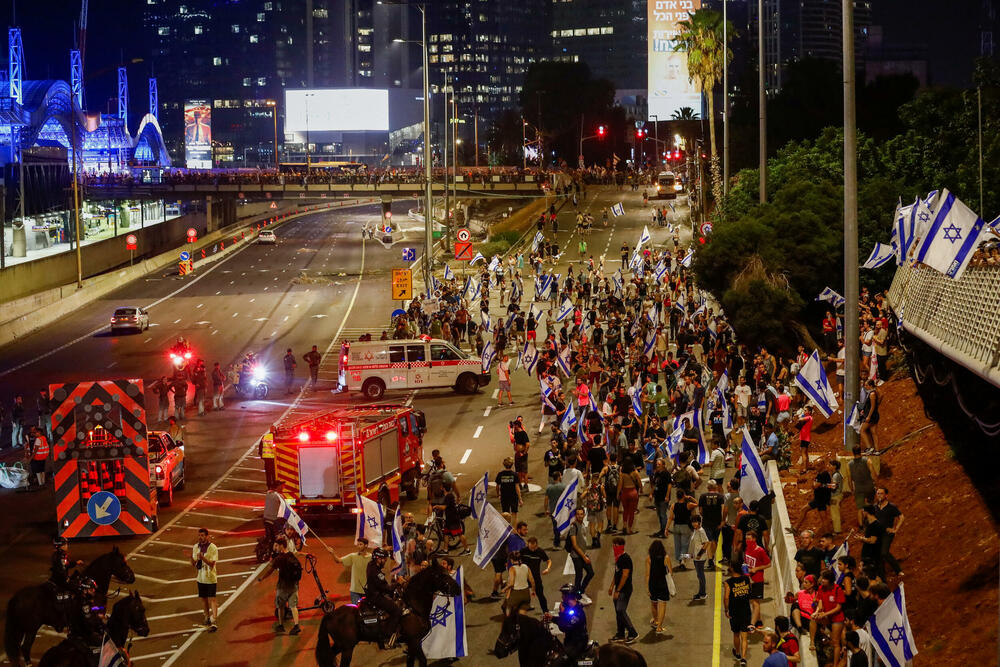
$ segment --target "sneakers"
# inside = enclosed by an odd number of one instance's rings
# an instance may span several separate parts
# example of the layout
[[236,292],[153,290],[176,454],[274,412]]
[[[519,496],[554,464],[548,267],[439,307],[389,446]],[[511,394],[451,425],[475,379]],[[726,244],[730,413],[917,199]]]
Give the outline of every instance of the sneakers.
[[217,627],[216,623],[212,622],[208,628],[208,632],[216,632],[218,629],[218,625]]
[[587,606],[592,604],[593,600],[588,596],[582,593],[580,601],[583,606]]
[[638,633],[634,634],[628,635],[625,639],[624,643],[629,644],[631,644],[635,642],[638,638]]
[[467,548],[466,548],[458,555],[461,556],[467,556],[471,554],[471,550]]
[[212,625],[212,619],[209,617],[205,617],[201,625],[208,626]]
[[499,591],[498,591],[493,590],[490,596],[491,599],[498,600],[502,598],[503,597]]
[[707,599],[707,595],[705,594],[697,594],[693,596],[692,601],[702,601]]
[[277,633],[281,633],[285,632],[285,628],[283,624],[279,622],[278,622],[273,625],[273,630]]
[[386,648],[391,649],[395,648],[397,640],[397,633],[393,632],[390,636],[386,642]]
[[626,640],[626,636],[622,634],[616,634],[608,641],[613,642],[623,642]]
[[291,629],[288,634],[291,635],[297,635],[301,633],[301,629],[299,625],[295,624]]

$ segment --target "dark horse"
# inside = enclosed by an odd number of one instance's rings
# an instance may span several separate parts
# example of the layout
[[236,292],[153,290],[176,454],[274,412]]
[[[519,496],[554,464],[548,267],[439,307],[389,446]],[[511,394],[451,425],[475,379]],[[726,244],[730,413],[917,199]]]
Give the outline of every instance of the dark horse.
[[[511,611],[505,616],[500,633],[494,648],[494,655],[501,660],[514,652],[518,653],[520,667],[569,667],[575,664],[565,652],[563,645],[548,629],[542,621],[523,614],[519,610]],[[628,647],[615,644],[604,644],[597,649],[597,664],[601,667],[646,667],[646,661],[640,653]]]
[[[30,662],[31,647],[41,625],[48,625],[60,633],[68,626],[68,610],[71,604],[60,600],[66,597],[51,581],[42,584],[23,588],[16,592],[8,603],[4,639],[4,645],[9,660],[16,666]],[[107,594],[112,577],[128,584],[135,583],[135,574],[127,564],[124,554],[115,546],[112,551],[97,558],[84,570],[83,576],[94,580],[97,585],[94,604],[98,606],[106,606]]]
[[[107,624],[107,635],[119,649],[125,649],[129,638],[129,633],[133,632],[142,637],[149,636],[149,628],[144,609],[139,593],[135,592],[115,603]],[[79,638],[72,636],[45,652],[38,667],[93,667],[97,662],[101,646],[91,646]]]
[[[407,645],[407,667],[413,667],[414,661],[419,661],[421,667],[426,667],[428,661],[421,650],[421,640],[430,629],[430,614],[435,595],[455,597],[463,592],[453,576],[435,560],[432,564],[412,576],[403,591],[403,602],[408,612],[401,617],[399,631],[400,642]],[[347,605],[338,608],[324,616],[320,626],[315,656],[319,667],[333,667],[335,657],[339,652],[341,656],[340,667],[349,667],[355,646],[366,639],[362,636],[359,609],[354,605]]]

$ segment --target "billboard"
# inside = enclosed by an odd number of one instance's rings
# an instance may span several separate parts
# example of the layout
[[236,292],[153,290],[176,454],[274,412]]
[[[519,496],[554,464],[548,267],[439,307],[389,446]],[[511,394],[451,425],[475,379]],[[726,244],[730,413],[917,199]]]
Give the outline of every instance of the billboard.
[[679,22],[688,19],[689,15],[702,6],[701,0],[648,0],[648,114],[657,116],[661,120],[669,119],[675,111],[683,107],[689,107],[700,114],[702,109],[702,97],[697,87],[688,80],[687,53],[674,51]]
[[387,89],[350,89],[306,89],[285,91],[285,118],[284,127],[286,132],[327,131],[389,131],[389,94]]
[[187,168],[194,169],[211,169],[213,165],[211,122],[212,110],[211,102],[207,100],[187,100],[184,105],[185,149],[185,159]]

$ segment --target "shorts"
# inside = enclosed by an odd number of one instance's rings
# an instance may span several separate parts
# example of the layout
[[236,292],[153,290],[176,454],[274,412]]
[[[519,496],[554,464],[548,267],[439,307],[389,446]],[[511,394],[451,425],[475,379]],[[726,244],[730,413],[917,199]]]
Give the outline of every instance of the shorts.
[[501,511],[505,513],[509,513],[513,514],[518,512],[518,503],[517,498],[511,499],[507,499],[501,498]]
[[[716,542],[719,534],[719,529],[705,525],[703,525],[707,538],[709,542]],[[709,554],[709,558],[714,558],[714,554]]]
[[46,460],[36,460],[34,459],[30,461],[30,473],[41,473],[45,472]]
[[464,534],[464,529],[461,525],[453,527],[447,527],[443,529],[443,533],[447,536],[455,537],[460,536]]
[[864,508],[868,504],[868,499],[867,494],[861,493],[855,493],[854,498],[856,509],[860,510]]
[[287,605],[290,608],[297,607],[298,601],[298,589],[296,585],[296,588],[292,590],[283,590],[280,588],[277,589],[275,597],[275,607],[281,608]]
[[737,416],[740,417],[746,418],[748,411],[747,407],[737,401],[736,408]]
[[811,441],[805,440],[800,440],[799,445],[801,449],[809,450],[807,449],[811,446]]
[[815,498],[809,502],[808,506],[810,509],[814,509],[823,512],[827,510],[829,503]]
[[509,381],[499,380],[499,390],[502,394],[502,392],[510,392],[511,386]]
[[213,583],[204,583],[198,582],[197,585],[199,598],[212,598],[216,597],[217,591],[217,584]]
[[751,586],[750,597],[751,600],[762,600],[764,596],[764,582],[751,582]]
[[606,502],[608,507],[620,507],[620,500],[617,495],[616,491],[614,494],[606,496]]
[[736,613],[738,614],[732,614],[729,620],[731,630],[734,634],[747,632],[747,629],[751,622],[750,614]]
[[498,558],[494,557],[491,561],[492,566],[495,574],[503,574],[506,570],[506,558]]
[[790,418],[790,413],[787,411],[780,411],[777,416],[777,422],[782,423],[786,421]]

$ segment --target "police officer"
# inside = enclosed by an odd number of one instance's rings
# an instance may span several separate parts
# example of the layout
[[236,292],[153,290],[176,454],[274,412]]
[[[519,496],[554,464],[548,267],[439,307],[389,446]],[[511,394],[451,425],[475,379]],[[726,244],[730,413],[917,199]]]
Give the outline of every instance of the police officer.
[[263,462],[264,466],[266,486],[270,488],[276,484],[276,468],[274,440],[277,429],[276,425],[272,425],[267,433],[261,439],[259,445],[259,455]]
[[80,593],[79,604],[73,608],[70,619],[69,637],[77,639],[90,647],[101,646],[106,633],[106,629],[102,607],[96,607],[94,603],[96,595],[97,585],[91,578],[83,577],[80,581]]
[[560,587],[563,599],[559,614],[555,622],[564,635],[564,646],[568,656],[573,660],[583,656],[589,646],[589,636],[587,628],[587,620],[583,607],[580,602],[580,594],[571,583]]
[[382,636],[388,636],[384,648],[393,648],[396,642],[400,612],[398,607],[393,599],[393,588],[384,572],[384,567],[389,555],[383,548],[376,548],[373,553],[371,562],[367,565],[367,583],[365,587],[366,599],[371,606],[388,613],[388,617]]
[[53,539],[53,543],[54,551],[51,558],[50,573],[51,571],[51,581],[61,590],[66,591],[70,591],[70,587],[69,580],[74,568],[82,566],[84,562],[77,560],[71,564],[67,548],[68,544],[66,539],[60,536]]

